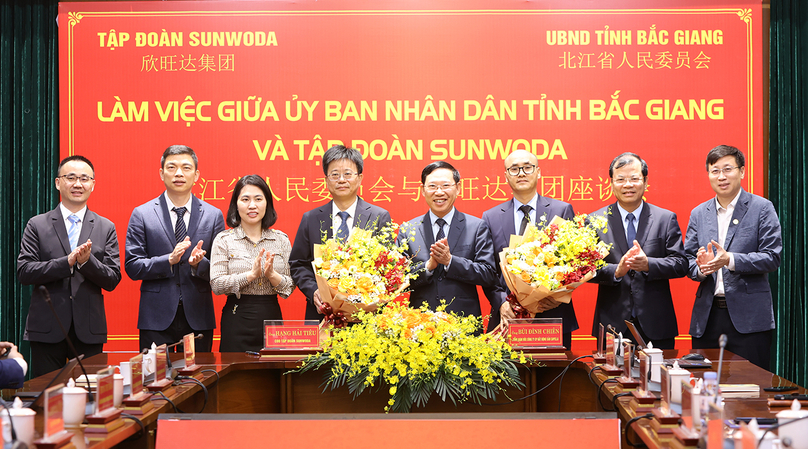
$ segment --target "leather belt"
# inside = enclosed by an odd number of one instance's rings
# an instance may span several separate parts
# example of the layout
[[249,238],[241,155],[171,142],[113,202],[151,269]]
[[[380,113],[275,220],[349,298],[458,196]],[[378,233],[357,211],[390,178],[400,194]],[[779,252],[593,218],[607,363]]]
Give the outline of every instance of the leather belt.
[[721,309],[727,309],[727,302],[725,297],[715,296],[714,295],[713,305],[718,308]]

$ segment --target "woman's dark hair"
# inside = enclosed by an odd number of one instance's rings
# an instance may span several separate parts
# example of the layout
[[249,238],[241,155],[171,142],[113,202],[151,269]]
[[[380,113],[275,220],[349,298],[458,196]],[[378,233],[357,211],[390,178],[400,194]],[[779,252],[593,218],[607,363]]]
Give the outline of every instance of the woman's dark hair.
[[266,211],[262,221],[262,228],[267,229],[271,227],[277,220],[277,214],[274,208],[271,190],[265,180],[257,174],[254,174],[245,176],[238,180],[234,188],[227,214],[226,221],[228,226],[234,228],[239,226],[241,222],[241,218],[238,211],[238,199],[243,188],[248,185],[252,185],[261,189],[267,203]]

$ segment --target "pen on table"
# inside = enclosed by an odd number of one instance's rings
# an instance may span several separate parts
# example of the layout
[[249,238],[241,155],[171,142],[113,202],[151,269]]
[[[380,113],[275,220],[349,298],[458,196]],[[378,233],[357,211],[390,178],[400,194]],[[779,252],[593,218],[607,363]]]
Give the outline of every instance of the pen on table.
[[248,355],[255,356],[260,356],[260,354],[259,352],[251,351],[246,351],[244,352]]

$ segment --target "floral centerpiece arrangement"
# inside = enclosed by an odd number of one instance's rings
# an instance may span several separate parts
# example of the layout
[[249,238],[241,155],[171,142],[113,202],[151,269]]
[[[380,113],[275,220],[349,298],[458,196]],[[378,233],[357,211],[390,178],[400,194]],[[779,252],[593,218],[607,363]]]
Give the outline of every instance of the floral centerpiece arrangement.
[[518,317],[532,317],[537,313],[547,309],[546,298],[550,298],[559,303],[569,303],[573,290],[594,276],[595,270],[605,265],[604,259],[608,254],[611,246],[599,240],[598,231],[606,232],[608,224],[606,217],[581,214],[570,220],[566,220],[556,217],[546,226],[539,228],[534,224],[529,225],[522,236],[512,236],[509,247],[504,249],[500,255],[500,262],[504,277],[511,293],[508,298]]
[[375,234],[370,230],[353,228],[347,239],[343,241],[335,238],[329,239],[321,245],[315,245],[313,266],[322,300],[327,306],[326,315],[330,322],[339,325],[357,311],[374,311],[380,306],[398,297],[409,285],[410,278],[409,271],[411,260],[402,253],[407,247],[396,246],[395,241],[399,226],[390,222]]
[[357,312],[358,324],[336,330],[331,338],[323,344],[323,352],[309,356],[298,371],[302,372],[327,367],[325,386],[335,389],[347,384],[349,391],[355,398],[368,388],[389,388],[390,399],[384,411],[409,412],[413,404],[423,407],[434,392],[445,402],[447,398],[455,404],[469,400],[479,404],[482,399],[492,400],[506,386],[523,387],[515,362],[525,363],[524,356],[516,352],[505,342],[489,335],[473,335],[480,324],[479,317],[462,317],[443,311],[444,305],[434,312],[424,308],[414,309],[400,303],[389,303],[378,313]]

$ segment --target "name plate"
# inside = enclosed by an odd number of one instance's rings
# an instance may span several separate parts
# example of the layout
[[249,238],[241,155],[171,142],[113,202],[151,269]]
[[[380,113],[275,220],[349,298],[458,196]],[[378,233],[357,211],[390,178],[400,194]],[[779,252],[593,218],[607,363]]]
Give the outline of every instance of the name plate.
[[44,391],[44,414],[43,439],[47,440],[48,438],[56,435],[64,431],[63,412],[63,392],[64,384],[59,384]]
[[562,331],[563,333],[562,320],[559,318],[528,318],[526,319],[514,319],[508,321],[508,340],[510,345],[515,348],[531,348],[544,347],[563,346]]
[[110,367],[97,372],[96,403],[95,414],[98,415],[114,408],[114,369]]
[[319,337],[320,333],[319,325],[316,320],[264,320],[264,345],[265,349],[296,349],[317,348],[321,345]]

